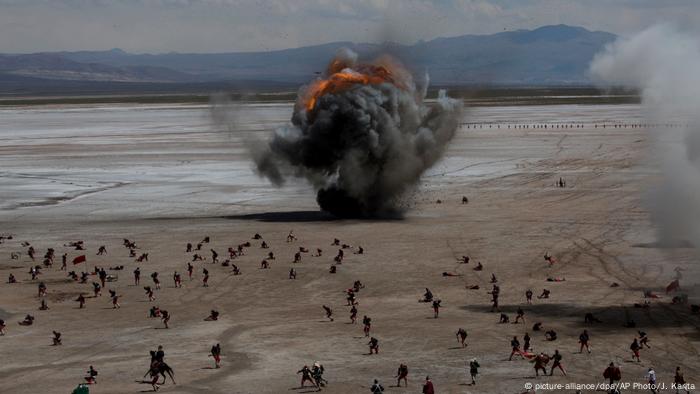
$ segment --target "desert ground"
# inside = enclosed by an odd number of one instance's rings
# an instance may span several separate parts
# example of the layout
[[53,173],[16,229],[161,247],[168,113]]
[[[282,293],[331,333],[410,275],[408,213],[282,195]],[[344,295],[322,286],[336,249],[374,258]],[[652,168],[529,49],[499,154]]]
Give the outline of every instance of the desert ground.
[[[676,366],[682,366],[687,383],[699,384],[700,316],[692,315],[688,305],[673,305],[663,290],[682,268],[681,291],[690,295],[690,303],[698,304],[696,250],[686,247],[660,247],[644,196],[658,179],[647,128],[630,126],[646,123],[638,105],[497,106],[469,109],[443,160],[428,172],[407,199],[410,205],[402,220],[338,220],[318,212],[313,189],[302,181],[276,188],[254,174],[244,141],[262,138],[290,118],[291,103],[243,104],[225,128],[206,105],[106,105],[5,107],[0,109],[0,234],[15,236],[0,245],[0,316],[7,324],[6,335],[0,337],[0,393],[71,393],[92,364],[100,373],[90,393],[132,393],[150,391],[151,385],[139,383],[149,367],[149,351],[162,344],[178,384],[165,383],[159,391],[171,393],[301,393],[315,391],[310,387],[300,388],[298,370],[317,361],[325,366],[326,393],[367,393],[375,377],[392,393],[419,393],[425,376],[430,375],[438,393],[522,393],[526,383],[603,383],[602,372],[611,361],[621,365],[623,382],[643,383],[647,368],[653,367],[669,392]],[[530,333],[535,352],[560,350],[568,374],[535,378],[532,364],[519,358],[509,361],[511,337]],[[70,271],[123,265],[100,297],[92,298],[92,285],[72,281],[59,267],[61,254],[68,253]],[[498,324],[499,314],[490,312],[491,273],[496,275],[501,290],[500,309],[514,320],[517,307],[525,309],[525,324]],[[252,247],[233,261],[243,273],[232,276],[231,268],[212,263],[210,249],[218,251],[220,261],[228,258],[227,249],[249,241]],[[358,293],[359,324],[351,325],[344,292],[357,279],[366,286]],[[56,248],[57,262],[33,281],[27,272],[49,248]],[[197,243],[209,235],[191,282],[185,271],[193,253],[185,253],[186,242]],[[639,328],[648,334],[651,348],[641,350],[641,362],[632,362],[629,347]],[[380,341],[380,353],[370,356],[360,321],[365,314],[372,318],[372,335]],[[334,275],[328,272],[339,247],[330,245],[335,237],[352,246]],[[159,272],[163,286],[151,303],[143,292],[152,272]],[[417,302],[427,286],[443,303],[437,320],[430,304]],[[147,312],[153,304],[172,313],[169,330]],[[137,263],[122,244],[124,237],[137,242],[137,253],[149,253],[149,261]],[[578,354],[578,336],[584,328],[591,334],[592,354]],[[394,387],[398,364],[408,364],[408,387]],[[545,341],[543,333],[530,330],[536,321],[559,333],[557,341]],[[477,385],[469,385],[468,361],[475,357],[481,366]],[[47,284],[49,310],[39,311],[38,282]],[[647,289],[662,295],[647,308],[635,308]],[[300,263],[291,262],[299,247],[324,249],[321,258],[305,252]],[[216,370],[208,349],[218,342],[222,347],[222,367]],[[551,298],[524,303],[527,288],[539,295],[544,288],[551,290]],[[115,289],[121,296],[121,308],[113,310],[106,289]],[[454,336],[458,328],[466,328],[468,346],[462,349]],[[269,269],[260,269],[260,263],[270,250],[277,256]],[[32,262],[21,243],[28,242],[37,250],[37,261]],[[63,333],[63,345],[51,346],[52,329]],[[183,288],[173,288],[173,271],[183,274]],[[141,286],[133,285],[132,270],[141,267]],[[37,318],[32,326],[17,325],[28,313]],[[584,324],[585,313],[592,312],[602,323]],[[85,310],[73,300],[82,292],[88,296]],[[222,313],[218,321],[204,321],[212,308]],[[323,304],[333,307],[335,321],[325,319]],[[85,252],[64,245],[79,240],[85,241]],[[88,261],[74,267],[69,261],[83,253]],[[202,268],[210,270],[209,288],[202,285]],[[254,234],[260,233],[271,249],[262,249]],[[558,259],[551,267],[543,258],[546,252]],[[629,318],[638,323],[636,328],[622,327]],[[469,265],[457,262],[463,254],[471,257]],[[107,255],[95,255],[100,245],[106,245]],[[291,267],[298,271],[295,281],[287,277]],[[554,186],[561,176],[566,182],[564,189]],[[11,272],[20,283],[6,283]],[[291,230],[298,241],[285,242]],[[445,271],[464,275],[443,277]],[[547,277],[567,279],[548,283]],[[472,270],[481,261],[484,271]],[[353,254],[362,245],[364,254]]]

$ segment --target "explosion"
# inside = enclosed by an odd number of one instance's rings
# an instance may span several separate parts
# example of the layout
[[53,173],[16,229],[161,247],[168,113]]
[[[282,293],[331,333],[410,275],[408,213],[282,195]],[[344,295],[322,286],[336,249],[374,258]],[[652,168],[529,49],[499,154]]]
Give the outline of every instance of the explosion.
[[308,97],[305,101],[307,111],[312,112],[319,97],[329,93],[337,93],[349,89],[352,85],[359,84],[365,85],[370,84],[375,85],[383,83],[390,83],[395,84],[390,71],[384,66],[361,65],[355,70],[349,68],[342,62],[338,60],[334,60],[329,67],[327,72],[331,75],[326,79],[317,80],[309,87],[307,92],[305,92]]
[[290,176],[306,178],[317,190],[317,201],[323,210],[340,217],[372,217],[399,214],[398,199],[418,181],[423,172],[439,159],[456,131],[462,107],[461,102],[448,98],[442,90],[437,101],[431,107],[424,104],[426,87],[418,91],[410,73],[391,57],[384,56],[371,63],[358,63],[356,54],[344,48],[331,62],[323,76],[300,89],[290,125],[276,130],[268,144],[253,153],[258,171],[279,186]]

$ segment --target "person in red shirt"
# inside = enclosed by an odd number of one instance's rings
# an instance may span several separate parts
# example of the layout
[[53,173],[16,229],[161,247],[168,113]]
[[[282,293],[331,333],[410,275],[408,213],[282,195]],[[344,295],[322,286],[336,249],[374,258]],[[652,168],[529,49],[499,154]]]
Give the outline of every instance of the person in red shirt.
[[612,385],[617,381],[621,380],[621,372],[619,368],[612,362],[611,362],[607,368],[605,370],[603,374],[603,377],[609,380],[609,384]]
[[422,393],[425,394],[435,394],[434,387],[432,382],[429,376],[426,376],[426,379],[424,384],[423,387]]

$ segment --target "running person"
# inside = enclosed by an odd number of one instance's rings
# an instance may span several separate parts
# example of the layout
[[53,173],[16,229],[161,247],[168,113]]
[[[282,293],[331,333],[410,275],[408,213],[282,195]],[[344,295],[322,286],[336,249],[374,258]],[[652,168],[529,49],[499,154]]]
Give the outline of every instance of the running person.
[[101,286],[100,284],[96,282],[92,282],[93,288],[94,297],[96,297],[101,296]]
[[401,363],[397,371],[397,387],[401,387],[400,382],[401,384],[401,380],[403,380],[405,384],[406,388],[407,386],[407,382],[408,368],[406,364]]
[[333,312],[331,308],[325,305],[323,305],[323,309],[325,310],[326,314],[326,316],[331,322],[335,320],[333,318],[332,316]]
[[328,381],[323,378],[324,369],[323,365],[322,365],[317,361],[316,361],[313,366],[312,371],[312,376],[317,387],[318,387],[318,391],[320,391],[322,386],[325,386],[326,382]]
[[690,394],[690,391],[688,390],[688,386],[686,386],[686,383],[680,366],[677,366],[675,372],[674,378],[674,382],[676,389],[676,394],[680,394],[680,390],[682,389],[688,394]]
[[377,379],[374,379],[374,382],[370,389],[370,392],[374,394],[380,394],[384,392],[384,387],[381,385]]
[[609,385],[612,386],[616,381],[620,381],[621,379],[621,372],[619,368],[612,362],[611,362],[608,367],[604,370],[603,376],[604,378],[609,380]]
[[546,369],[546,365],[549,361],[549,357],[543,353],[538,354],[540,355],[535,356],[534,361],[534,367],[536,374],[536,376],[539,376],[540,369],[543,373],[543,375],[547,375]]
[[53,339],[53,346],[57,346],[62,345],[61,334],[61,333],[54,330],[53,332],[52,330],[54,337],[53,335],[52,341]]
[[500,311],[499,306],[498,300],[500,292],[500,288],[498,285],[494,284],[491,292],[488,293],[492,295],[492,305],[491,312],[498,311]]
[[638,331],[639,337],[639,342],[640,348],[643,348],[645,345],[647,348],[651,348],[650,347],[649,343],[648,345],[649,339],[646,333],[647,332],[640,331]]
[[562,357],[558,350],[554,350],[556,351],[552,357],[553,361],[553,364],[550,371],[550,376],[552,376],[555,368],[559,368],[562,372],[564,376],[566,376],[566,372],[563,367],[561,363]]
[[526,332],[523,339],[524,339],[523,350],[524,352],[528,352],[530,349],[530,343],[531,337],[530,339],[529,333]]
[[165,327],[167,329],[169,328],[168,323],[170,321],[171,315],[165,310],[161,310],[161,317]]
[[370,333],[371,325],[371,318],[365,315],[363,318],[363,331],[365,335],[365,337],[369,337]]
[[458,341],[458,343],[461,343],[461,345],[463,348],[467,346],[467,345],[465,342],[467,337],[467,333],[465,329],[461,328],[459,328],[456,334]]
[[209,271],[205,268],[203,268],[203,276],[204,274],[203,281],[203,287],[208,287],[209,273]]
[[646,375],[647,381],[649,383],[651,392],[654,394],[658,393],[657,388],[656,374],[654,370],[654,369],[650,367]]
[[474,358],[470,360],[469,366],[470,368],[471,384],[474,385],[476,384],[476,378],[478,374],[478,369],[480,366],[476,358]]
[[84,378],[88,384],[96,384],[96,377],[98,374],[97,370],[94,369],[92,365],[90,365],[88,371],[86,372],[88,376]]
[[439,309],[441,305],[441,300],[437,299],[438,300],[434,300],[432,304],[434,311],[434,318],[438,318],[439,314]]
[[524,313],[523,309],[519,307],[517,310],[517,315],[514,324],[517,324],[521,318],[524,324],[525,322]]
[[120,296],[115,293],[117,292],[113,290],[109,290],[110,294],[111,301],[113,306],[113,309],[119,309],[120,307],[120,305],[118,301]]
[[41,297],[46,296],[47,292],[47,287],[44,282],[40,282],[38,285],[38,297]]
[[215,344],[217,345],[212,346],[211,350],[211,354],[214,359],[215,363],[215,368],[220,368],[221,356],[221,347],[219,343]]
[[79,302],[79,309],[83,309],[85,305],[86,299],[82,293],[81,293],[75,301],[78,302]]
[[316,384],[312,376],[312,372],[310,368],[309,367],[305,365],[304,367],[297,372],[297,374],[302,374],[301,381],[301,388],[303,388],[306,381],[308,381],[317,388],[319,388]]
[[639,350],[641,350],[641,346],[639,344],[636,337],[634,340],[632,344],[630,346],[631,351],[632,349],[633,354],[632,358],[633,360],[636,358],[638,362],[641,362],[639,354]]
[[149,286],[145,286],[144,289],[149,300],[150,302],[155,301],[155,298],[153,289]]
[[355,305],[353,305],[350,311],[350,316],[351,322],[352,324],[356,324],[357,316],[357,309]]
[[151,275],[152,280],[154,283],[156,291],[160,289],[160,281],[158,277],[158,273],[157,272],[153,272]]
[[374,354],[378,354],[379,347],[377,338],[371,337],[369,342],[368,342],[370,353],[369,352],[370,356],[374,351]]
[[582,353],[584,347],[585,347],[588,353],[592,353],[588,343],[590,338],[588,332],[584,328],[584,330],[580,335],[579,337],[580,349],[579,353]]
[[422,393],[425,394],[435,394],[435,390],[432,382],[430,378],[430,376],[426,376],[426,379],[423,385]]
[[512,359],[513,355],[517,355],[516,354],[521,356],[521,358],[524,358],[521,351],[520,350],[520,343],[516,336],[514,336],[510,343],[512,350],[509,360],[510,362]]

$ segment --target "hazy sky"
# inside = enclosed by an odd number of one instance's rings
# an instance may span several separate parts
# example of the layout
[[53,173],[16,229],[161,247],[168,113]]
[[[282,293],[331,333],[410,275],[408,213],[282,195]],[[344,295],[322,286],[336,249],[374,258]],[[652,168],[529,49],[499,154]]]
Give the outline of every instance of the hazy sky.
[[252,51],[287,48],[334,41],[375,42],[389,40],[407,43],[439,37],[467,34],[482,34],[562,23],[621,34],[637,31],[659,22],[672,22],[684,27],[700,26],[700,0],[492,0],[353,0],[34,0],[0,0],[0,52],[20,53],[44,51],[122,48],[131,52],[207,52]]

